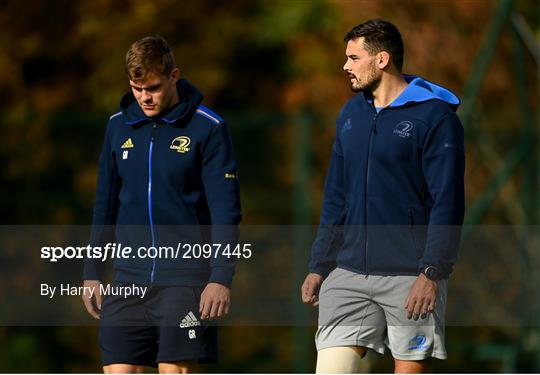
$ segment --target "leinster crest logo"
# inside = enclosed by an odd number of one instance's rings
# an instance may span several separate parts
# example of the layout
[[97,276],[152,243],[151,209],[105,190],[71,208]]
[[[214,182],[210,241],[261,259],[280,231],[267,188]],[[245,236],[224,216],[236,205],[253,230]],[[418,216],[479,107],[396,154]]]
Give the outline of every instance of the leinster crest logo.
[[413,123],[409,121],[403,121],[399,123],[398,123],[395,127],[393,134],[403,138],[411,137],[410,136],[413,129]]
[[185,153],[189,151],[191,149],[188,147],[190,143],[191,142],[189,137],[185,136],[179,136],[173,140],[170,146],[170,149],[175,150],[179,153]]

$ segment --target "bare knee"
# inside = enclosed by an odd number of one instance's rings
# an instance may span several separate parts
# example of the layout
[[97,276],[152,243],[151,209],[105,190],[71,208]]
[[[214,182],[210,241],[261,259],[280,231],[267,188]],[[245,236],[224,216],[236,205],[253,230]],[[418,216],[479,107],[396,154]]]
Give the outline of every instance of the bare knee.
[[158,369],[160,374],[186,374],[195,371],[195,362],[189,361],[191,362],[185,362],[181,362],[167,363],[163,362],[158,364]]
[[428,359],[415,361],[405,360],[401,360],[395,359],[395,373],[405,374],[410,373],[428,373],[432,372],[432,362],[431,358]]
[[142,366],[127,364],[113,364],[109,365],[103,366],[103,372],[106,374],[125,374],[144,373],[144,367]]

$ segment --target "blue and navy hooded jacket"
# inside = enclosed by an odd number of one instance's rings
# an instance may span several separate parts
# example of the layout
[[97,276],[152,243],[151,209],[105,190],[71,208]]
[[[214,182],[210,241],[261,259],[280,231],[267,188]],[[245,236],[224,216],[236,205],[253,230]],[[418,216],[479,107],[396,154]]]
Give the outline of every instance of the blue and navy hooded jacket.
[[385,275],[418,275],[421,270],[430,265],[437,267],[445,278],[450,274],[457,257],[460,229],[464,214],[464,172],[465,164],[463,128],[455,112],[461,101],[449,90],[418,77],[404,76],[409,85],[390,105],[377,112],[369,93],[360,92],[346,103],[337,119],[335,142],[326,182],[319,229],[312,248],[310,271],[326,276],[335,266],[362,274]]
[[[182,250],[176,259],[168,257],[141,258],[136,251],[140,246],[149,247],[170,246],[176,249],[179,243],[191,245],[209,243],[229,244],[233,247],[237,237],[237,226],[241,219],[239,185],[232,141],[227,126],[220,117],[202,104],[203,95],[185,79],[177,82],[180,102],[169,110],[155,117],[146,117],[132,93],[127,93],[121,100],[121,111],[111,116],[107,127],[99,164],[99,172],[90,246],[103,247],[110,242],[132,247],[134,256],[127,259],[115,259],[116,281],[143,284],[199,286],[213,281],[230,286],[234,270],[234,260],[220,255],[195,259],[184,259]],[[102,279],[104,270],[102,260],[86,259],[82,279]]]

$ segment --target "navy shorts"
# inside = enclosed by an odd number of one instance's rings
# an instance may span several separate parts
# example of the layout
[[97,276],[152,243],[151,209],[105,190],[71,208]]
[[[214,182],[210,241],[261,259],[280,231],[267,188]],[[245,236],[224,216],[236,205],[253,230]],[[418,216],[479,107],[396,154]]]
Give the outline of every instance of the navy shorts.
[[209,325],[200,319],[199,310],[199,302],[203,288],[178,286],[160,287],[153,287],[147,289],[145,296],[135,295],[126,297],[122,295],[118,296],[110,295],[106,296],[103,302],[99,327],[99,340],[103,365],[116,364],[120,363],[156,367],[159,362],[175,362],[193,360],[198,360],[202,362],[215,362],[217,358],[217,327]]

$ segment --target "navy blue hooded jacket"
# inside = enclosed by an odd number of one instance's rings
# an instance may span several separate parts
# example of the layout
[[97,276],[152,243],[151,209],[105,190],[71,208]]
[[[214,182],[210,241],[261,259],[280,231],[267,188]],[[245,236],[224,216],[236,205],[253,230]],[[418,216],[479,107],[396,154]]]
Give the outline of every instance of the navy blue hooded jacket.
[[460,229],[464,214],[464,171],[465,165],[463,128],[455,112],[461,101],[448,90],[418,77],[404,76],[409,84],[397,99],[377,113],[370,95],[361,91],[347,102],[337,119],[335,142],[326,182],[323,205],[317,237],[312,247],[310,271],[325,276],[336,266],[363,274],[386,275],[416,275],[428,265],[437,267],[445,278],[450,274],[457,257]]
[[[100,158],[99,172],[90,245],[104,247],[109,241],[132,247],[134,258],[115,260],[116,281],[145,284],[200,286],[212,281],[230,286],[234,270],[234,260],[221,256],[196,259],[142,258],[135,252],[139,246],[170,246],[176,248],[178,243],[199,244],[207,243],[234,244],[237,239],[237,226],[241,219],[239,186],[232,142],[227,126],[219,116],[201,104],[203,98],[200,92],[184,79],[177,82],[180,102],[168,111],[152,118],[147,118],[131,92],[123,96],[121,103],[121,111],[110,117]],[[86,259],[83,279],[103,279],[103,265],[101,260]]]

